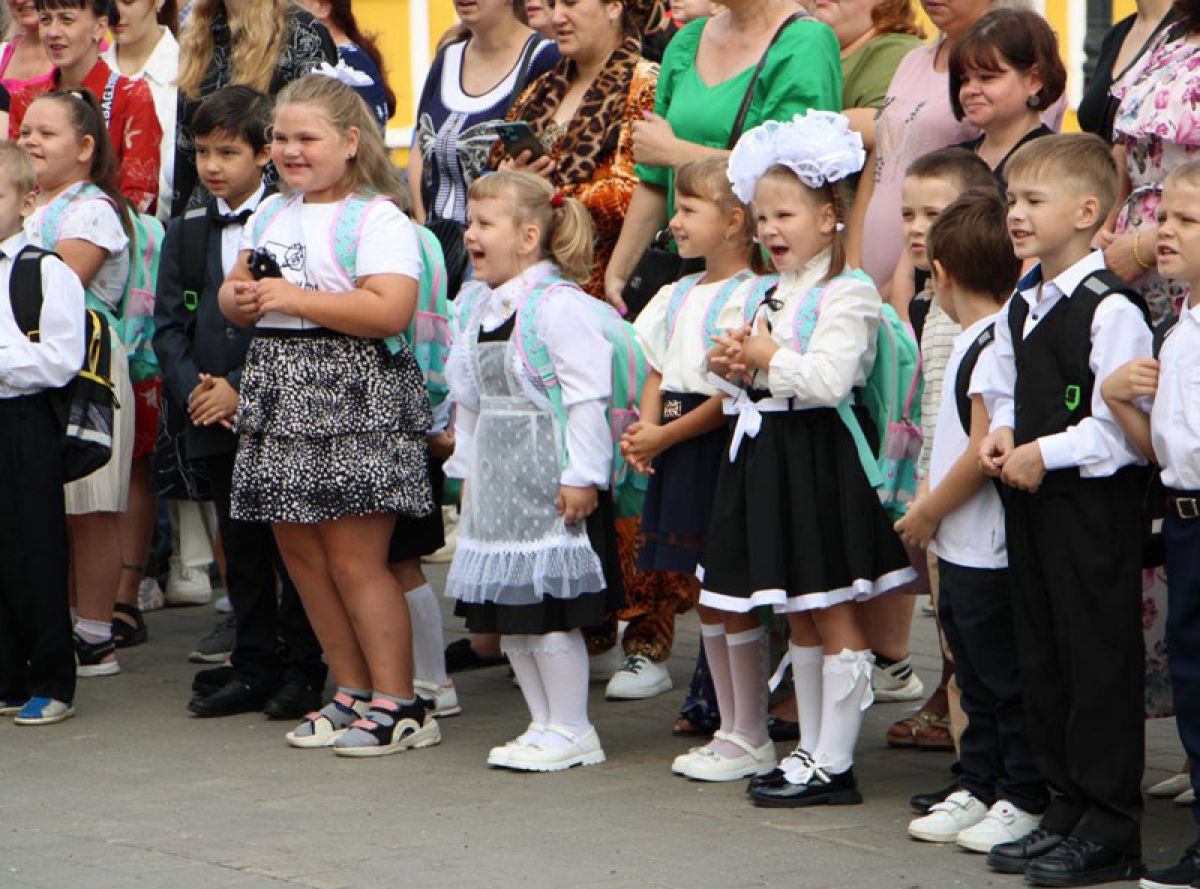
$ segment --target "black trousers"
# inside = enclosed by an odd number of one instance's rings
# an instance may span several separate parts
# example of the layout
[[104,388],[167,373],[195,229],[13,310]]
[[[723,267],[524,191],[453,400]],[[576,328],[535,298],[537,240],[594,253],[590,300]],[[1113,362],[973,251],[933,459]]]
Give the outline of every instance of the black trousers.
[[320,688],[324,683],[328,671],[321,657],[321,649],[305,613],[297,591],[286,571],[269,524],[231,519],[230,507],[234,453],[208,458],[204,461],[214,497],[222,543],[226,558],[226,582],[236,624],[236,644],[230,661],[244,682],[264,694],[271,695],[285,679],[300,681]]
[[1036,765],[1054,792],[1042,825],[1053,832],[1076,835],[1130,854],[1140,854],[1141,780],[1144,762],[1144,651],[1141,626],[1141,583],[1143,474],[1127,469],[1107,479],[1078,479],[1037,496],[1014,492],[1007,502],[1007,529],[1014,616],[1027,730]]
[[[1166,626],[1166,640],[1178,731],[1190,763],[1193,788],[1200,787],[1200,519],[1181,519],[1173,508],[1169,506],[1163,528],[1166,549],[1168,580],[1168,608]],[[1200,800],[1192,805],[1193,816],[1200,824]]]
[[14,701],[29,697],[47,697],[70,703],[74,698],[76,681],[74,648],[69,607],[69,552],[64,501],[62,459],[63,433],[45,394],[0,399],[0,699]]
[[955,674],[961,693],[961,706],[969,719],[960,743],[961,787],[989,806],[1001,798],[1031,814],[1041,814],[1049,801],[1046,785],[1034,763],[1025,726],[1008,571],[964,567],[939,558],[939,620],[954,658]]

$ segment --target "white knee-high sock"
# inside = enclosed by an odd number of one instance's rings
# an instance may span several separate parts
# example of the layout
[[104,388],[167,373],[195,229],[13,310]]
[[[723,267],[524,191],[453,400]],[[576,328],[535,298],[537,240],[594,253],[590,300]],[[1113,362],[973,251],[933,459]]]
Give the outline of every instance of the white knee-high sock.
[[443,622],[440,604],[431,586],[427,583],[404,593],[409,608],[412,633],[412,643],[415,677],[439,686],[446,685],[449,681],[445,666],[443,647]]
[[717,699],[720,717],[720,731],[730,734],[734,729],[735,704],[726,632],[723,624],[705,624],[701,623],[702,643]]
[[853,766],[854,750],[860,730],[864,711],[873,701],[871,675],[874,659],[870,650],[858,651],[844,649],[837,655],[825,656],[822,668],[822,700],[819,741],[812,753],[817,763],[831,773],[841,773]]
[[508,658],[530,713],[530,721],[544,726],[549,720],[550,714],[548,699],[534,655],[531,641],[539,638],[525,635],[503,635],[500,641],[500,649]]
[[818,742],[820,733],[822,705],[822,670],[824,655],[823,646],[800,646],[789,642],[789,656],[791,662],[800,734],[799,746],[811,754]]
[[586,644],[579,629],[564,632],[553,632],[541,636],[542,643],[534,655],[548,701],[550,714],[548,723],[565,729],[575,735],[583,735],[591,729],[588,712],[589,664]]
[[735,704],[733,733],[756,748],[768,741],[767,724],[767,714],[768,706],[766,632],[765,627],[760,626],[736,634],[727,634],[726,639]]

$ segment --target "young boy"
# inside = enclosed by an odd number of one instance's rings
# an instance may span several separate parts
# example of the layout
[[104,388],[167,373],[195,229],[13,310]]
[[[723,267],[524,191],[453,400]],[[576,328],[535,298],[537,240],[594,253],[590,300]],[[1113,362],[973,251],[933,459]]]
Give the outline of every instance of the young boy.
[[1005,205],[994,188],[970,190],[943,211],[929,229],[925,245],[939,306],[963,332],[956,338],[946,366],[928,486],[896,526],[909,543],[924,547],[937,559],[939,622],[950,648],[967,721],[961,739],[959,788],[907,828],[914,838],[934,842],[956,842],[965,848],[986,852],[999,843],[1020,839],[1035,828],[1048,800],[1046,787],[1036,770],[1025,732],[1008,580],[1003,507],[996,487],[987,481],[978,460],[978,449],[988,429],[981,398],[969,398],[970,384],[979,359],[993,340],[998,312],[1017,282],[1021,267],[1008,236]]
[[1116,199],[1118,176],[1108,145],[1091,134],[1045,136],[1018,149],[1008,164],[1009,231],[1017,256],[1040,262],[1021,281],[995,329],[995,342],[978,371],[972,394],[982,394],[992,422],[979,454],[986,470],[1009,486],[1006,531],[1026,726],[1036,765],[1054,792],[1040,827],[1021,840],[993,847],[987,863],[999,872],[1023,872],[1031,885],[1079,886],[1138,876],[1143,869],[1140,838],[1144,656],[1141,629],[1141,506],[1146,480],[1145,460],[1120,429],[1098,385],[1125,362],[1152,354],[1144,304],[1104,268],[1103,254],[1091,250],[1092,241]]
[[[1143,454],[1158,463],[1168,500],[1162,527],[1167,557],[1168,607],[1166,633],[1178,731],[1191,765],[1192,787],[1200,786],[1200,674],[1193,659],[1200,657],[1200,500],[1200,414],[1194,381],[1200,368],[1200,162],[1191,161],[1175,169],[1164,181],[1156,255],[1161,276],[1190,283],[1190,297],[1177,322],[1161,328],[1156,335],[1157,359],[1141,358],[1126,364],[1104,382],[1102,392],[1118,421]],[[1177,864],[1145,875],[1143,889],[1180,889],[1200,885],[1200,844],[1191,844]],[[1154,405],[1148,418],[1140,406],[1151,397]],[[1192,803],[1193,817],[1200,823],[1200,804]]]
[[[236,438],[230,428],[236,410],[240,377],[253,328],[237,329],[226,323],[218,305],[218,289],[237,260],[239,239],[247,219],[265,196],[261,174],[270,157],[265,135],[271,120],[271,100],[246,86],[230,86],[212,95],[198,109],[193,120],[199,177],[212,196],[208,204],[172,222],[164,243],[157,296],[154,346],[164,370],[165,387],[173,409],[187,414],[182,450],[187,460],[202,462],[211,483],[226,560],[226,582],[235,617],[236,637],[230,668],[203,669],[196,676],[188,709],[196,716],[211,717],[261,710],[273,718],[297,719],[320,706],[326,673],[319,647],[296,592],[279,559],[270,526],[230,519],[230,497]],[[277,576],[282,582],[282,595],[277,597]]]
[[13,143],[0,143],[0,466],[0,624],[0,715],[15,715],[18,725],[54,724],[74,715],[76,668],[68,592],[69,557],[64,500],[63,428],[51,404],[50,393],[66,385],[81,369],[84,358],[85,312],[83,288],[75,274],[54,254],[41,258],[41,309],[34,333],[21,328],[14,313],[12,285],[16,262],[40,262],[37,258],[17,259],[26,245],[22,221],[34,211],[35,173],[28,155]]

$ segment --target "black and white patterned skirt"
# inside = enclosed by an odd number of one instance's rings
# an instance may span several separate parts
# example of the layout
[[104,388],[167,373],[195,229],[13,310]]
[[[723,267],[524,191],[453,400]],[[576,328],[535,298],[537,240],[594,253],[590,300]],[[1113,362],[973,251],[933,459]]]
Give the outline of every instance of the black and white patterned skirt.
[[351,337],[326,330],[300,331],[262,331],[251,343],[242,377],[236,427],[240,437],[233,475],[232,516],[246,521],[314,523],[355,515],[390,513],[406,516],[424,516],[434,508],[427,465],[425,434],[433,422],[420,369],[408,349],[393,357],[381,340]]

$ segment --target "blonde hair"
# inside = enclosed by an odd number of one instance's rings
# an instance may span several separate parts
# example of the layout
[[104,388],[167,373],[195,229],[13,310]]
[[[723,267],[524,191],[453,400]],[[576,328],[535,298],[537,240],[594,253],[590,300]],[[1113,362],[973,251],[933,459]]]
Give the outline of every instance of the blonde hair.
[[1163,184],[1164,189],[1169,185],[1181,183],[1200,188],[1200,160],[1191,160],[1183,163],[1173,169],[1165,178]]
[[554,260],[565,278],[578,282],[586,281],[593,265],[594,233],[590,213],[580,200],[562,196],[542,177],[527,172],[501,171],[477,178],[470,186],[467,198],[476,200],[495,199],[508,201],[517,224],[532,224],[540,230],[543,257]]
[[403,208],[409,206],[408,191],[401,173],[392,162],[374,116],[364,101],[353,88],[333,78],[322,75],[307,75],[290,83],[280,92],[276,102],[276,117],[283,106],[301,104],[319,106],[329,123],[345,139],[352,129],[357,129],[359,138],[357,154],[347,161],[346,185],[351,192],[375,192],[389,197]]
[[[283,46],[293,4],[290,0],[257,0],[242,5],[244,10],[232,35],[230,83],[247,85],[261,92],[268,92]],[[180,68],[177,88],[187,99],[199,99],[201,84],[213,59],[214,47],[212,22],[223,0],[196,0],[180,39]]]
[[728,166],[725,158],[711,157],[684,163],[676,170],[675,185],[676,195],[705,201],[716,206],[726,219],[736,210],[741,210],[744,222],[742,233],[744,240],[746,262],[756,274],[765,274],[770,270],[761,250],[754,242],[755,222],[752,211],[735,196],[728,176]]
[[1091,133],[1070,133],[1045,136],[1028,142],[1014,153],[1005,165],[1006,178],[1010,183],[1016,178],[1025,176],[1044,181],[1066,180],[1086,194],[1095,197],[1099,202],[1097,228],[1103,223],[1118,197],[1119,174],[1108,143]]
[[801,189],[814,208],[818,208],[827,204],[831,206],[836,222],[840,226],[830,236],[830,260],[827,272],[820,283],[826,283],[844,272],[848,266],[846,227],[849,221],[848,202],[846,198],[842,181],[827,183],[816,189],[810,188],[788,167],[778,163],[766,171],[761,179],[774,179],[793,183]]
[[0,170],[8,176],[16,192],[23,197],[34,191],[36,187],[36,174],[29,154],[14,142],[0,142]]

